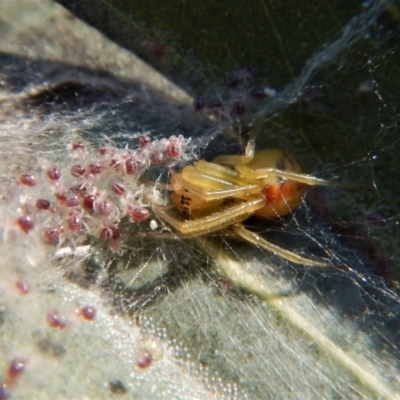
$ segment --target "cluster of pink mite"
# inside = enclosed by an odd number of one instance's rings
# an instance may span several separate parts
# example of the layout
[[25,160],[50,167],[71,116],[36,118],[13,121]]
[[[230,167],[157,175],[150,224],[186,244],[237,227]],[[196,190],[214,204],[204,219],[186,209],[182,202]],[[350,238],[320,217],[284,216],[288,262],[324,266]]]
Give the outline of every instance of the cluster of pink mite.
[[276,95],[276,90],[268,87],[264,88],[257,86],[252,88],[250,85],[256,74],[255,68],[248,67],[239,70],[231,74],[228,79],[227,84],[230,92],[229,97],[226,101],[216,98],[209,99],[208,101],[200,97],[195,99],[193,103],[194,109],[198,111],[204,111],[218,114],[225,117],[229,120],[232,114],[238,116],[243,115],[259,101]]
[[159,165],[184,159],[188,148],[188,140],[180,136],[172,136],[168,139],[152,140],[145,134],[139,137],[139,145],[137,150],[120,149],[110,144],[99,147],[93,152],[83,142],[75,142],[70,147],[73,162],[64,169],[45,161],[40,161],[41,169],[40,173],[30,172],[23,173],[16,181],[16,190],[20,205],[15,223],[22,232],[28,234],[32,231],[39,231],[44,242],[51,244],[59,244],[83,231],[110,243],[110,248],[114,251],[119,251],[121,244],[121,232],[119,226],[120,219],[128,215],[131,222],[139,223],[148,219],[150,214],[149,205],[143,195],[143,186],[139,181],[140,175],[152,165]]
[[[22,375],[30,361],[28,357],[23,356],[19,356],[10,360],[6,373],[1,373],[0,390],[0,400],[5,400],[10,398],[12,393],[15,389]],[[45,315],[45,319],[49,327],[53,328],[62,329],[66,328],[68,325],[67,319],[60,315],[57,310],[51,310]],[[75,315],[87,321],[93,321],[96,316],[96,311],[95,307],[88,305],[79,307],[75,311]],[[32,285],[27,281],[23,279],[20,279],[15,282],[15,291],[20,295],[29,298],[32,293]]]
[[[10,360],[5,373],[0,373],[1,377],[0,384],[0,400],[6,400],[12,397],[12,395],[20,379],[26,368],[31,362],[35,362],[31,357],[19,356]],[[71,313],[68,317],[60,314],[58,310],[53,309],[44,314],[44,319],[50,328],[62,330],[67,329],[73,329],[76,324],[71,320]],[[153,364],[153,353],[145,347],[138,347],[133,355],[133,360],[138,369],[147,369]],[[88,322],[96,320],[97,312],[96,308],[90,305],[85,305],[75,308],[74,315]],[[29,282],[23,279],[19,279],[15,283],[14,287],[16,292],[23,297],[30,297],[35,290]]]

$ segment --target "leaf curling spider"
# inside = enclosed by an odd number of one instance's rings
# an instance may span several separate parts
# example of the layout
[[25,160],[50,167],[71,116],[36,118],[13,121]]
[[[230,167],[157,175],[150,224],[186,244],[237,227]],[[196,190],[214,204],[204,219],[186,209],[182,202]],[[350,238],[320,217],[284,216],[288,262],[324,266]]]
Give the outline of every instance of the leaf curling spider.
[[261,150],[255,154],[255,139],[251,136],[246,146],[244,155],[219,155],[211,163],[201,159],[193,165],[185,166],[180,173],[171,170],[170,184],[165,186],[171,193],[172,206],[152,206],[158,216],[185,237],[196,237],[223,230],[227,228],[243,239],[294,263],[310,266],[326,267],[328,263],[307,258],[270,242],[244,227],[241,223],[252,215],[266,219],[275,219],[288,214],[301,204],[307,186],[328,185],[327,181],[303,173],[298,161],[289,153],[276,149]]

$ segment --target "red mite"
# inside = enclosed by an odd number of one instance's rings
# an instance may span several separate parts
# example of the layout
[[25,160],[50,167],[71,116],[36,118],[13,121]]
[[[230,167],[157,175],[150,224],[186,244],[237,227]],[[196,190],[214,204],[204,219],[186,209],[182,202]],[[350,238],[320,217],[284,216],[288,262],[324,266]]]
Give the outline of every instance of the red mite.
[[57,310],[53,310],[46,314],[46,320],[49,325],[54,328],[64,329],[66,325],[66,324],[64,320],[59,314]]
[[36,185],[37,183],[37,181],[35,177],[31,174],[26,173],[21,175],[19,180],[21,184],[26,185],[24,186],[32,187]]
[[138,367],[142,369],[146,369],[146,368],[150,367],[153,361],[153,357],[150,351],[145,348],[139,348],[135,353],[135,362]]
[[22,358],[16,358],[11,361],[11,362],[8,369],[8,375],[9,379],[14,380],[20,376],[24,370],[27,362],[26,359]]
[[29,293],[31,288],[30,283],[25,280],[18,280],[15,284],[16,289],[18,290],[21,295],[25,295]]
[[90,321],[95,319],[96,315],[96,310],[94,307],[90,306],[84,306],[79,309],[79,314],[85,319]]
[[34,229],[35,225],[30,216],[22,216],[17,220],[17,224],[22,231],[27,234],[28,233],[33,229]]

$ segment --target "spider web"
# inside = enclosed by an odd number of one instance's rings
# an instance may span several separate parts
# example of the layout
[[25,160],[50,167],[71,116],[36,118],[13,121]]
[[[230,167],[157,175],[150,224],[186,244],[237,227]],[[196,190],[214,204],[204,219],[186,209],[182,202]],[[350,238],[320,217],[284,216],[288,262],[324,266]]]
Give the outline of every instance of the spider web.
[[[7,371],[7,360],[21,355],[28,358],[26,369],[31,381],[20,381],[12,391],[26,399],[34,388],[41,398],[78,398],[89,392],[102,399],[119,390],[143,398],[378,398],[396,398],[399,394],[399,306],[398,281],[399,197],[396,192],[398,164],[398,10],[394,4],[366,3],[321,50],[309,55],[294,79],[286,80],[263,72],[233,89],[221,83],[209,84],[197,96],[215,95],[226,107],[194,111],[191,98],[129,54],[78,21],[67,19],[65,11],[45,1],[31,2],[30,14],[18,14],[14,27],[4,19],[1,26],[5,39],[1,49],[1,138],[3,269],[1,291],[3,342],[1,371]],[[76,235],[57,248],[43,244],[38,234],[22,235],[10,228],[24,201],[23,193],[8,200],[8,189],[22,172],[40,170],[39,164],[48,159],[65,171],[75,162],[69,144],[82,140],[93,152],[100,145],[137,149],[139,137],[148,133],[154,141],[177,134],[191,139],[184,157],[176,162],[176,168],[199,158],[211,159],[216,154],[236,154],[242,151],[249,131],[257,132],[257,148],[279,147],[295,154],[307,172],[332,181],[332,186],[310,188],[300,208],[275,221],[246,220],[245,226],[270,241],[305,256],[328,260],[328,268],[308,268],[291,264],[262,249],[220,233],[196,239],[182,239],[152,213],[156,228],[123,220],[124,243],[117,253],[89,234]],[[255,86],[275,88],[274,95],[251,103],[243,117],[229,111],[241,95]],[[69,321],[67,330],[55,330],[45,326],[45,312],[57,308]],[[72,316],[74,307],[87,304],[95,305],[99,313],[95,321],[86,324]],[[17,279],[26,279],[32,287],[29,304],[12,289]],[[165,182],[168,178],[168,166],[148,167],[146,178]],[[150,368],[137,368],[144,348],[154,356]],[[16,16],[11,2],[1,1],[5,15]],[[227,74],[243,76],[244,66]],[[40,195],[50,189],[42,186]]]

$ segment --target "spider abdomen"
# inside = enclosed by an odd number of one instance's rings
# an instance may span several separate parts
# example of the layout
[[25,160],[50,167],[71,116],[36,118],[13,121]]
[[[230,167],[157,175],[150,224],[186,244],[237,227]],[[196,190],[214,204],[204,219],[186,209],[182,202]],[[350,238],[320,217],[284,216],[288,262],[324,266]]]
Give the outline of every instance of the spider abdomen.
[[262,192],[266,202],[265,206],[255,212],[255,215],[261,218],[270,219],[275,219],[290,213],[301,204],[306,187],[305,185],[289,180],[287,180],[279,184],[271,184],[266,186]]
[[[275,219],[290,213],[301,204],[306,187],[303,183],[280,177],[271,172],[271,175],[263,179],[264,185],[262,192],[266,202],[265,206],[255,212],[256,216],[267,219]],[[251,162],[245,166],[256,173],[266,169],[302,174],[303,172],[297,160],[288,152],[277,149],[268,149],[257,152]]]

